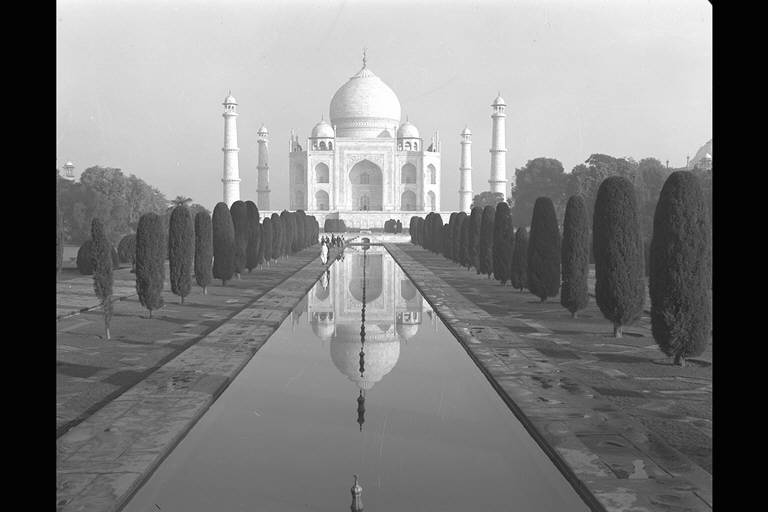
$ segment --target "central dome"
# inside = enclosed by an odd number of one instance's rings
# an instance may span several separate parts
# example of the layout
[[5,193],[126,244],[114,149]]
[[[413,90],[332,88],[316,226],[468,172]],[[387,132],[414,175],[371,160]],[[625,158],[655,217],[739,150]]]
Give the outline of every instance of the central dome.
[[331,123],[336,127],[336,135],[342,137],[371,138],[377,137],[386,129],[399,125],[401,109],[400,103],[393,90],[371,71],[365,65],[357,74],[352,77],[336,92],[331,101],[330,108]]

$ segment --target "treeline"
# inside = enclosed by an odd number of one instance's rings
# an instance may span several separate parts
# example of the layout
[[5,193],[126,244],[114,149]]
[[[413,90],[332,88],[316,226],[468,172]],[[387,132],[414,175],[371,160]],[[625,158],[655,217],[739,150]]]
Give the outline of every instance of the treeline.
[[438,213],[410,219],[411,242],[444,256],[461,266],[520,290],[526,289],[542,301],[560,294],[560,304],[575,317],[589,302],[588,281],[591,250],[595,263],[595,300],[603,316],[612,323],[614,336],[621,337],[623,327],[632,323],[641,315],[644,306],[646,265],[650,288],[652,333],[661,350],[678,364],[684,364],[685,358],[698,356],[706,349],[711,333],[711,228],[706,195],[698,175],[690,171],[674,171],[663,182],[654,210],[649,248],[644,247],[637,190],[627,176],[610,176],[599,182],[592,207],[582,194],[570,195],[565,203],[561,236],[556,205],[550,197],[537,197],[532,206],[530,217],[515,229],[515,217],[507,202],[473,207],[470,214],[454,211],[446,224]]
[[[172,209],[167,226],[156,212],[147,212],[139,218],[136,233],[124,236],[116,249],[108,239],[101,219],[92,219],[91,238],[83,243],[78,254],[78,267],[82,274],[93,275],[96,294],[101,299],[105,314],[106,339],[109,339],[109,321],[111,317],[112,270],[117,267],[117,260],[131,264],[136,277],[136,287],[140,303],[149,310],[149,316],[164,305],[162,296],[165,280],[165,259],[169,261],[170,292],[179,296],[182,304],[192,289],[193,279],[204,295],[213,279],[220,279],[223,287],[232,279],[240,279],[241,273],[268,266],[319,242],[319,224],[314,216],[307,216],[304,211],[274,213],[262,221],[256,204],[251,201],[235,201],[230,209],[224,202],[217,203],[212,216],[205,210],[199,211],[193,216],[190,208],[183,201]],[[60,256],[57,260],[57,273],[61,265]],[[57,223],[57,237],[60,236],[60,223]]]

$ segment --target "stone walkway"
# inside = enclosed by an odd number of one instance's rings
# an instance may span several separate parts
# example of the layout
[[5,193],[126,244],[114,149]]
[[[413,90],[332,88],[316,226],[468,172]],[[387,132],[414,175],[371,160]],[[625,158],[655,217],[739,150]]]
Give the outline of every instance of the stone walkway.
[[[134,491],[175,446],[283,321],[325,270],[319,260],[317,248],[313,247],[282,261],[278,266],[248,275],[226,287],[210,287],[208,297],[198,294],[187,299],[184,306],[179,305],[175,296],[167,295],[165,308],[150,321],[138,316],[143,312],[129,299],[120,303],[113,321],[112,333],[119,333],[122,327],[114,322],[124,313],[124,322],[144,322],[145,327],[108,342],[98,339],[100,314],[92,312],[59,322],[59,374],[62,385],[58,420],[68,407],[65,389],[79,382],[82,388],[78,391],[84,404],[92,402],[100,404],[95,412],[82,405],[73,409],[87,416],[57,439],[57,511],[117,511]],[[97,389],[105,382],[118,387],[117,398]],[[77,360],[112,362],[103,366],[71,362]],[[74,332],[84,341],[74,342],[66,336]],[[87,322],[82,325],[62,326],[68,322]],[[169,334],[166,326],[176,329]]]
[[664,510],[689,511],[712,510],[711,455],[711,366],[673,367],[658,350],[650,334],[647,315],[626,330],[624,339],[611,338],[611,327],[593,303],[574,321],[555,298],[543,303],[529,293],[519,292],[459,267],[449,260],[410,244],[387,244],[387,248],[463,345],[513,411],[593,510],[632,512]]

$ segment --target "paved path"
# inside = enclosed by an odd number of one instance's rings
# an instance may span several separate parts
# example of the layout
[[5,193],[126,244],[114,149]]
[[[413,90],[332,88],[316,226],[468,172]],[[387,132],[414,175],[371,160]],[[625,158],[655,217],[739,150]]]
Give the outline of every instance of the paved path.
[[[93,276],[83,276],[70,269],[63,269],[57,281],[57,320],[99,307],[100,303],[94,292]],[[130,272],[130,268],[114,270],[113,302],[117,301],[136,294],[135,277]]]
[[518,292],[459,267],[445,258],[409,244],[386,246],[525,426],[593,509],[628,512],[667,510],[688,511],[711,510],[712,475],[701,466],[711,467],[711,367],[692,366],[681,368],[671,366],[650,337],[647,317],[643,317],[621,340],[610,337],[611,328],[593,304],[574,321],[555,298],[542,304],[529,293]]
[[[305,295],[324,270],[316,248],[309,248],[266,271],[249,275],[225,288],[210,287],[208,296],[195,295],[181,307],[170,294],[166,298],[168,304],[158,317],[151,320],[137,319],[140,309],[134,305],[125,316],[128,322],[145,321],[145,328],[110,343],[97,339],[99,314],[92,312],[59,322],[59,331],[66,322],[90,321],[88,325],[70,327],[64,334],[81,329],[82,346],[64,341],[65,335],[59,335],[59,358],[79,357],[111,361],[112,366],[92,372],[93,365],[67,363],[70,382],[83,378],[83,400],[88,403],[89,393],[100,382],[128,389],[101,406],[57,439],[57,511],[116,511],[182,438]],[[118,306],[115,319],[132,304],[129,298]],[[167,337],[165,323],[177,330]],[[113,322],[112,332],[119,334],[121,327]],[[213,309],[215,318],[203,313]]]

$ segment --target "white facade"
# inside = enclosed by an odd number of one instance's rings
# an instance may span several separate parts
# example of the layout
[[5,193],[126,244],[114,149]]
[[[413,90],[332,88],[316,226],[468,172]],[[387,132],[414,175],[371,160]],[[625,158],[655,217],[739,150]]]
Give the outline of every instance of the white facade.
[[364,62],[363,68],[336,92],[330,104],[330,123],[322,119],[314,128],[302,147],[298,137],[292,132],[289,141],[290,210],[303,209],[317,215],[319,221],[329,215],[343,219],[349,227],[381,227],[387,218],[398,218],[440,210],[440,141],[436,133],[427,148],[416,127],[408,121],[400,124],[400,103],[393,91],[366,67]]
[[240,200],[240,183],[238,161],[237,131],[236,120],[237,115],[236,108],[237,103],[234,97],[230,93],[225,99],[223,104],[225,109],[223,116],[225,121],[224,128],[224,146],[222,150],[224,154],[224,166],[222,182],[223,184],[223,201],[229,207],[236,201]]
[[501,192],[505,200],[507,199],[506,161],[505,126],[505,112],[506,104],[503,99],[499,94],[491,106],[493,110],[492,115],[492,145],[490,151],[491,155],[490,192]]
[[463,211],[469,214],[473,198],[472,193],[472,186],[471,173],[472,169],[471,160],[471,132],[467,126],[461,133],[462,138],[461,143],[460,178],[459,199],[459,211]]

